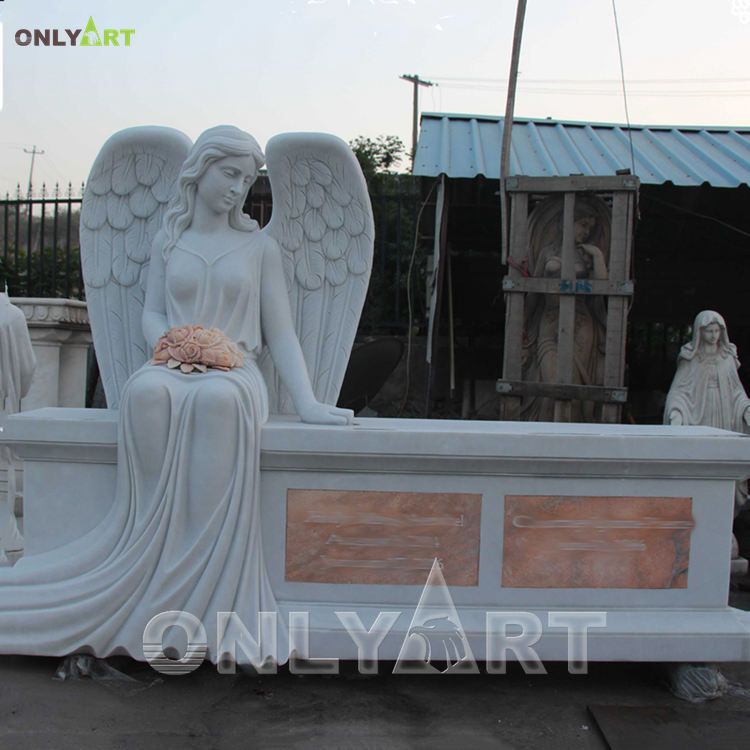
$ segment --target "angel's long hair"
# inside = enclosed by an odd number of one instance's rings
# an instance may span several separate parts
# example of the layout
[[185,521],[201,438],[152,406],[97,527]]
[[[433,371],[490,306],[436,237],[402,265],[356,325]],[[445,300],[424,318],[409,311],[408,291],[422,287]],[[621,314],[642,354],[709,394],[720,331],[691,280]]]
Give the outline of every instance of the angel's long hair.
[[[176,182],[176,189],[169,203],[163,222],[163,230],[166,235],[162,253],[166,259],[182,234],[192,223],[198,182],[210,165],[214,162],[228,156],[252,156],[257,172],[265,161],[264,155],[257,141],[249,134],[234,126],[220,125],[204,131],[196,141],[183,164]],[[252,182],[244,192],[240,201],[229,212],[228,219],[230,227],[242,231],[254,231],[258,229],[258,223],[241,211]]]

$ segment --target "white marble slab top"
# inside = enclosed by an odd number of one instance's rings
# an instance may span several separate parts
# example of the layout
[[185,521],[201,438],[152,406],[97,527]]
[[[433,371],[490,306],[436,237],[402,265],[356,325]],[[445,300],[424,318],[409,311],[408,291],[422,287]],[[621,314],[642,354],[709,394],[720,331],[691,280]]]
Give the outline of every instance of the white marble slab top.
[[[675,462],[713,467],[716,476],[725,476],[746,467],[750,475],[750,436],[712,428],[680,426],[564,424],[482,421],[356,418],[352,426],[338,427],[302,424],[294,417],[272,417],[262,430],[262,451],[266,455],[393,457],[504,459],[555,461]],[[0,441],[39,446],[51,444],[115,446],[118,412],[114,410],[45,408],[18,414],[8,418]]]

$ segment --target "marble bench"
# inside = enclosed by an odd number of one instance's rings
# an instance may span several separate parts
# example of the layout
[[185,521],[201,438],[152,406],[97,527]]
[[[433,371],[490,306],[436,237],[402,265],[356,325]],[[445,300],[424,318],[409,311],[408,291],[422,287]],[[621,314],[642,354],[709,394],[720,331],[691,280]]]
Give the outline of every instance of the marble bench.
[[[588,642],[589,660],[722,661],[750,660],[750,615],[727,606],[734,482],[750,473],[750,437],[709,428],[379,419],[358,419],[350,428],[304,425],[291,418],[273,418],[263,427],[261,461],[262,531],[265,558],[282,617],[299,610],[309,613],[309,656],[357,658],[357,648],[336,612],[353,610],[368,628],[380,612],[399,612],[378,650],[379,659],[396,660],[435,558],[476,659],[491,657],[490,620],[537,624],[533,648],[541,659],[566,660],[569,634],[557,613],[591,614]],[[80,537],[103,519],[115,495],[117,411],[46,408],[9,417],[3,437],[25,462],[24,519],[27,555],[39,554]]]

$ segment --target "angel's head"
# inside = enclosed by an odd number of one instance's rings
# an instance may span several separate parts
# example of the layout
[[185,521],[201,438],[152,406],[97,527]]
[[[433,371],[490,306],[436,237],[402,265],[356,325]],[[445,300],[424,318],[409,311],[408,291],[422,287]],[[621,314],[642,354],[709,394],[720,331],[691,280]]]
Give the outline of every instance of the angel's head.
[[264,155],[257,141],[249,134],[234,126],[220,125],[204,131],[197,139],[181,168],[164,221],[164,229],[167,236],[164,250],[167,254],[192,222],[199,185],[204,178],[208,179],[209,170],[215,163],[238,157],[250,165],[236,201],[228,212],[229,226],[242,231],[255,231],[259,225],[244,213],[242,209],[248,192],[265,160]]

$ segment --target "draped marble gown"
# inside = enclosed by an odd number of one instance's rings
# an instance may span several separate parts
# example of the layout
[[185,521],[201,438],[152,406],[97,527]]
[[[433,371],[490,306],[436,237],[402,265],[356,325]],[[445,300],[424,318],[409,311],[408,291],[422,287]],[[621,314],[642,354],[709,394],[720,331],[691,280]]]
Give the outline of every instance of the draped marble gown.
[[179,241],[165,261],[166,309],[168,327],[195,324],[218,327],[239,345],[245,355],[244,365],[228,372],[189,373],[148,364],[133,374],[125,387],[120,410],[116,499],[107,517],[83,538],[50,552],[20,560],[13,569],[0,569],[0,652],[51,655],[87,651],[101,656],[122,652],[143,660],[142,634],[152,616],[168,610],[187,611],[202,621],[207,632],[210,658],[216,661],[216,618],[219,611],[234,611],[252,634],[256,631],[258,611],[276,611],[276,603],[264,566],[260,525],[259,490],[260,429],[268,414],[267,391],[255,358],[260,348],[260,278],[265,242],[257,232],[208,259]]

